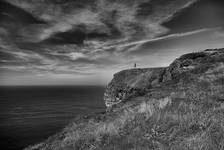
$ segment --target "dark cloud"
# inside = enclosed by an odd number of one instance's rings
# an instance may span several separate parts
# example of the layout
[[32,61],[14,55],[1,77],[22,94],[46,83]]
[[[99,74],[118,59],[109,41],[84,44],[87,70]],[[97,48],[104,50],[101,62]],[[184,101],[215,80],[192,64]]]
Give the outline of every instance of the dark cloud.
[[170,29],[170,33],[169,31],[168,34],[183,32],[186,32],[198,29],[205,28],[212,28],[222,26],[224,27],[224,21],[223,17],[224,11],[224,1],[222,0],[202,0],[197,2],[191,7],[187,8],[180,12],[176,14],[174,18],[173,19],[169,21],[164,23],[163,25]]
[[[34,1],[22,0],[24,1],[16,0],[9,0],[9,2],[24,9],[29,12],[34,16],[48,22],[49,26],[40,30],[37,25],[36,27],[39,33],[36,35],[40,41],[45,40],[52,41],[49,43],[55,43],[57,42],[63,44],[69,42],[68,37],[74,35],[74,37],[71,41],[76,44],[88,39],[89,38],[116,37],[124,38],[127,40],[133,40],[140,39],[145,37],[149,37],[151,38],[166,31],[166,29],[159,24],[163,22],[173,15],[176,11],[180,10],[184,7],[190,3],[194,2],[196,0],[182,0],[181,2],[177,0],[168,1],[164,0],[154,0],[150,1],[144,0],[134,1],[134,0],[126,2],[124,1],[114,1],[96,0],[90,3],[90,1],[84,1],[80,2],[76,1],[68,1],[70,2],[60,1],[60,3],[53,1],[48,1],[38,0]],[[73,9],[70,7],[73,6]]]
[[16,23],[29,24],[40,24],[45,23],[44,21],[36,18],[29,13],[24,10],[9,3],[2,1],[0,1],[0,22],[10,22],[14,23],[18,22]]
[[76,44],[78,45],[83,44],[84,39],[85,41],[86,36],[85,32],[83,30],[79,29],[75,29],[74,31],[69,31],[57,33],[53,35],[47,39],[46,39],[40,43],[53,44]]
[[54,45],[61,44],[70,44],[83,45],[85,40],[98,39],[110,38],[110,35],[107,33],[101,33],[97,31],[94,31],[88,32],[85,27],[79,26],[81,27],[77,27],[73,30],[68,30],[70,31],[56,33],[41,42],[43,44],[56,44]]

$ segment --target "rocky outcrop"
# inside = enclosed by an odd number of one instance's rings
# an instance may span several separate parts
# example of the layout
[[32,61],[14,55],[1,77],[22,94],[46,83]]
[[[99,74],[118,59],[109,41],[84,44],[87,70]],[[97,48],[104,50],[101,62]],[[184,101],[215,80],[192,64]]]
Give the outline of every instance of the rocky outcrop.
[[136,69],[124,70],[120,72],[115,74],[113,79],[112,80],[108,85],[104,94],[104,98],[105,104],[107,107],[111,107],[113,105],[120,103],[120,102],[125,100],[136,95],[141,95],[145,93],[147,89],[148,89],[157,84],[160,82],[162,73],[164,72],[164,68],[146,68],[144,69]]
[[136,96],[140,96],[145,94],[149,91],[155,87],[165,83],[174,82],[181,84],[187,79],[183,76],[188,76],[189,78],[193,75],[199,75],[204,73],[210,68],[219,64],[219,63],[223,63],[224,57],[224,49],[214,49],[212,50],[210,49],[200,52],[186,54],[177,59],[167,67],[163,68],[149,68],[124,70],[115,74],[113,79],[108,85],[105,92],[104,96],[105,106],[109,107]]
[[224,53],[224,49],[216,49],[212,50],[206,50],[201,52],[186,54],[177,59],[167,67],[163,68],[137,69],[125,70],[115,74],[113,79],[109,84],[105,93],[105,103],[110,109],[102,113],[77,118],[61,132],[49,138],[44,142],[34,146],[28,147],[27,150],[98,150],[147,150],[196,150],[200,149],[207,150],[223,150],[224,146]]

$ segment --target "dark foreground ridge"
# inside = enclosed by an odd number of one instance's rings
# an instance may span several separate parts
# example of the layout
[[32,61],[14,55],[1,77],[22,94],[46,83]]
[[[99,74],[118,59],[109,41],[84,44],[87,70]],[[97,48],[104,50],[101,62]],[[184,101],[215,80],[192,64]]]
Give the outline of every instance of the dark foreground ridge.
[[177,59],[169,66],[165,68],[134,69],[122,71],[114,75],[113,79],[106,89],[104,101],[107,107],[107,111],[101,114],[78,117],[68,126],[61,132],[49,138],[44,142],[30,147],[26,150],[122,150],[215,150],[224,150],[224,53],[224,49],[215,49],[213,50],[206,50],[201,52],[186,54]]

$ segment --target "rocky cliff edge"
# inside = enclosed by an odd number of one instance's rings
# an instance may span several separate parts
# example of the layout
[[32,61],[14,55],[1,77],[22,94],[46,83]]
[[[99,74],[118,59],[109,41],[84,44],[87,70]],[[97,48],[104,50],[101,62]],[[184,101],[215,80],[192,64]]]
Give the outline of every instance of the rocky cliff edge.
[[112,107],[112,106],[130,99],[130,98],[142,95],[148,94],[154,89],[160,87],[166,87],[168,83],[170,85],[175,85],[188,84],[186,80],[194,80],[201,81],[202,76],[208,75],[208,69],[210,71],[216,67],[221,67],[223,64],[223,58],[224,60],[223,54],[224,49],[216,49],[210,50],[209,49],[204,51],[193,53],[186,54],[177,59],[167,67],[161,68],[149,68],[124,70],[120,72],[115,74],[113,79],[108,85],[105,92],[104,97],[105,105],[108,107]]
[[113,79],[109,84],[105,93],[105,104],[109,107],[107,111],[100,114],[77,117],[74,121],[61,132],[49,138],[44,142],[37,145],[28,147],[27,149],[38,150],[223,150],[224,148],[224,53],[224,49],[214,49],[195,53],[186,54],[175,60],[170,66],[163,68],[139,69],[134,69],[122,71],[114,75]]

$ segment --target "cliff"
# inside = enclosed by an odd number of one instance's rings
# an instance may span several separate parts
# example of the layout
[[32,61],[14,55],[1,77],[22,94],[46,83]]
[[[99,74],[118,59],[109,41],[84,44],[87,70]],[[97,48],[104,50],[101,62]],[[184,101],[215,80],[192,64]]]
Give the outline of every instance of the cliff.
[[[143,95],[151,93],[150,91],[156,88],[160,87],[160,88],[169,86],[180,85],[187,84],[186,79],[191,81],[196,80],[203,74],[205,75],[207,70],[212,68],[214,66],[219,66],[223,61],[223,49],[215,50],[206,50],[201,52],[186,54],[175,60],[170,66],[162,68],[151,68],[137,69],[125,70],[115,74],[113,79],[108,85],[105,92],[104,97],[105,103],[108,108],[123,101],[128,100],[132,97]],[[171,82],[171,84],[167,84]]]
[[105,113],[77,118],[61,132],[51,137],[44,142],[28,148],[34,150],[68,150],[73,149],[82,150],[86,149],[90,150],[109,150],[113,149],[120,150],[171,150],[197,150],[201,149],[206,150],[219,150],[224,149],[224,55],[224,49],[216,49],[212,50],[207,50],[200,52],[187,54],[178,58],[167,67],[161,68],[150,68],[125,70],[115,74],[113,79],[107,86],[104,97],[105,103],[108,108]]

